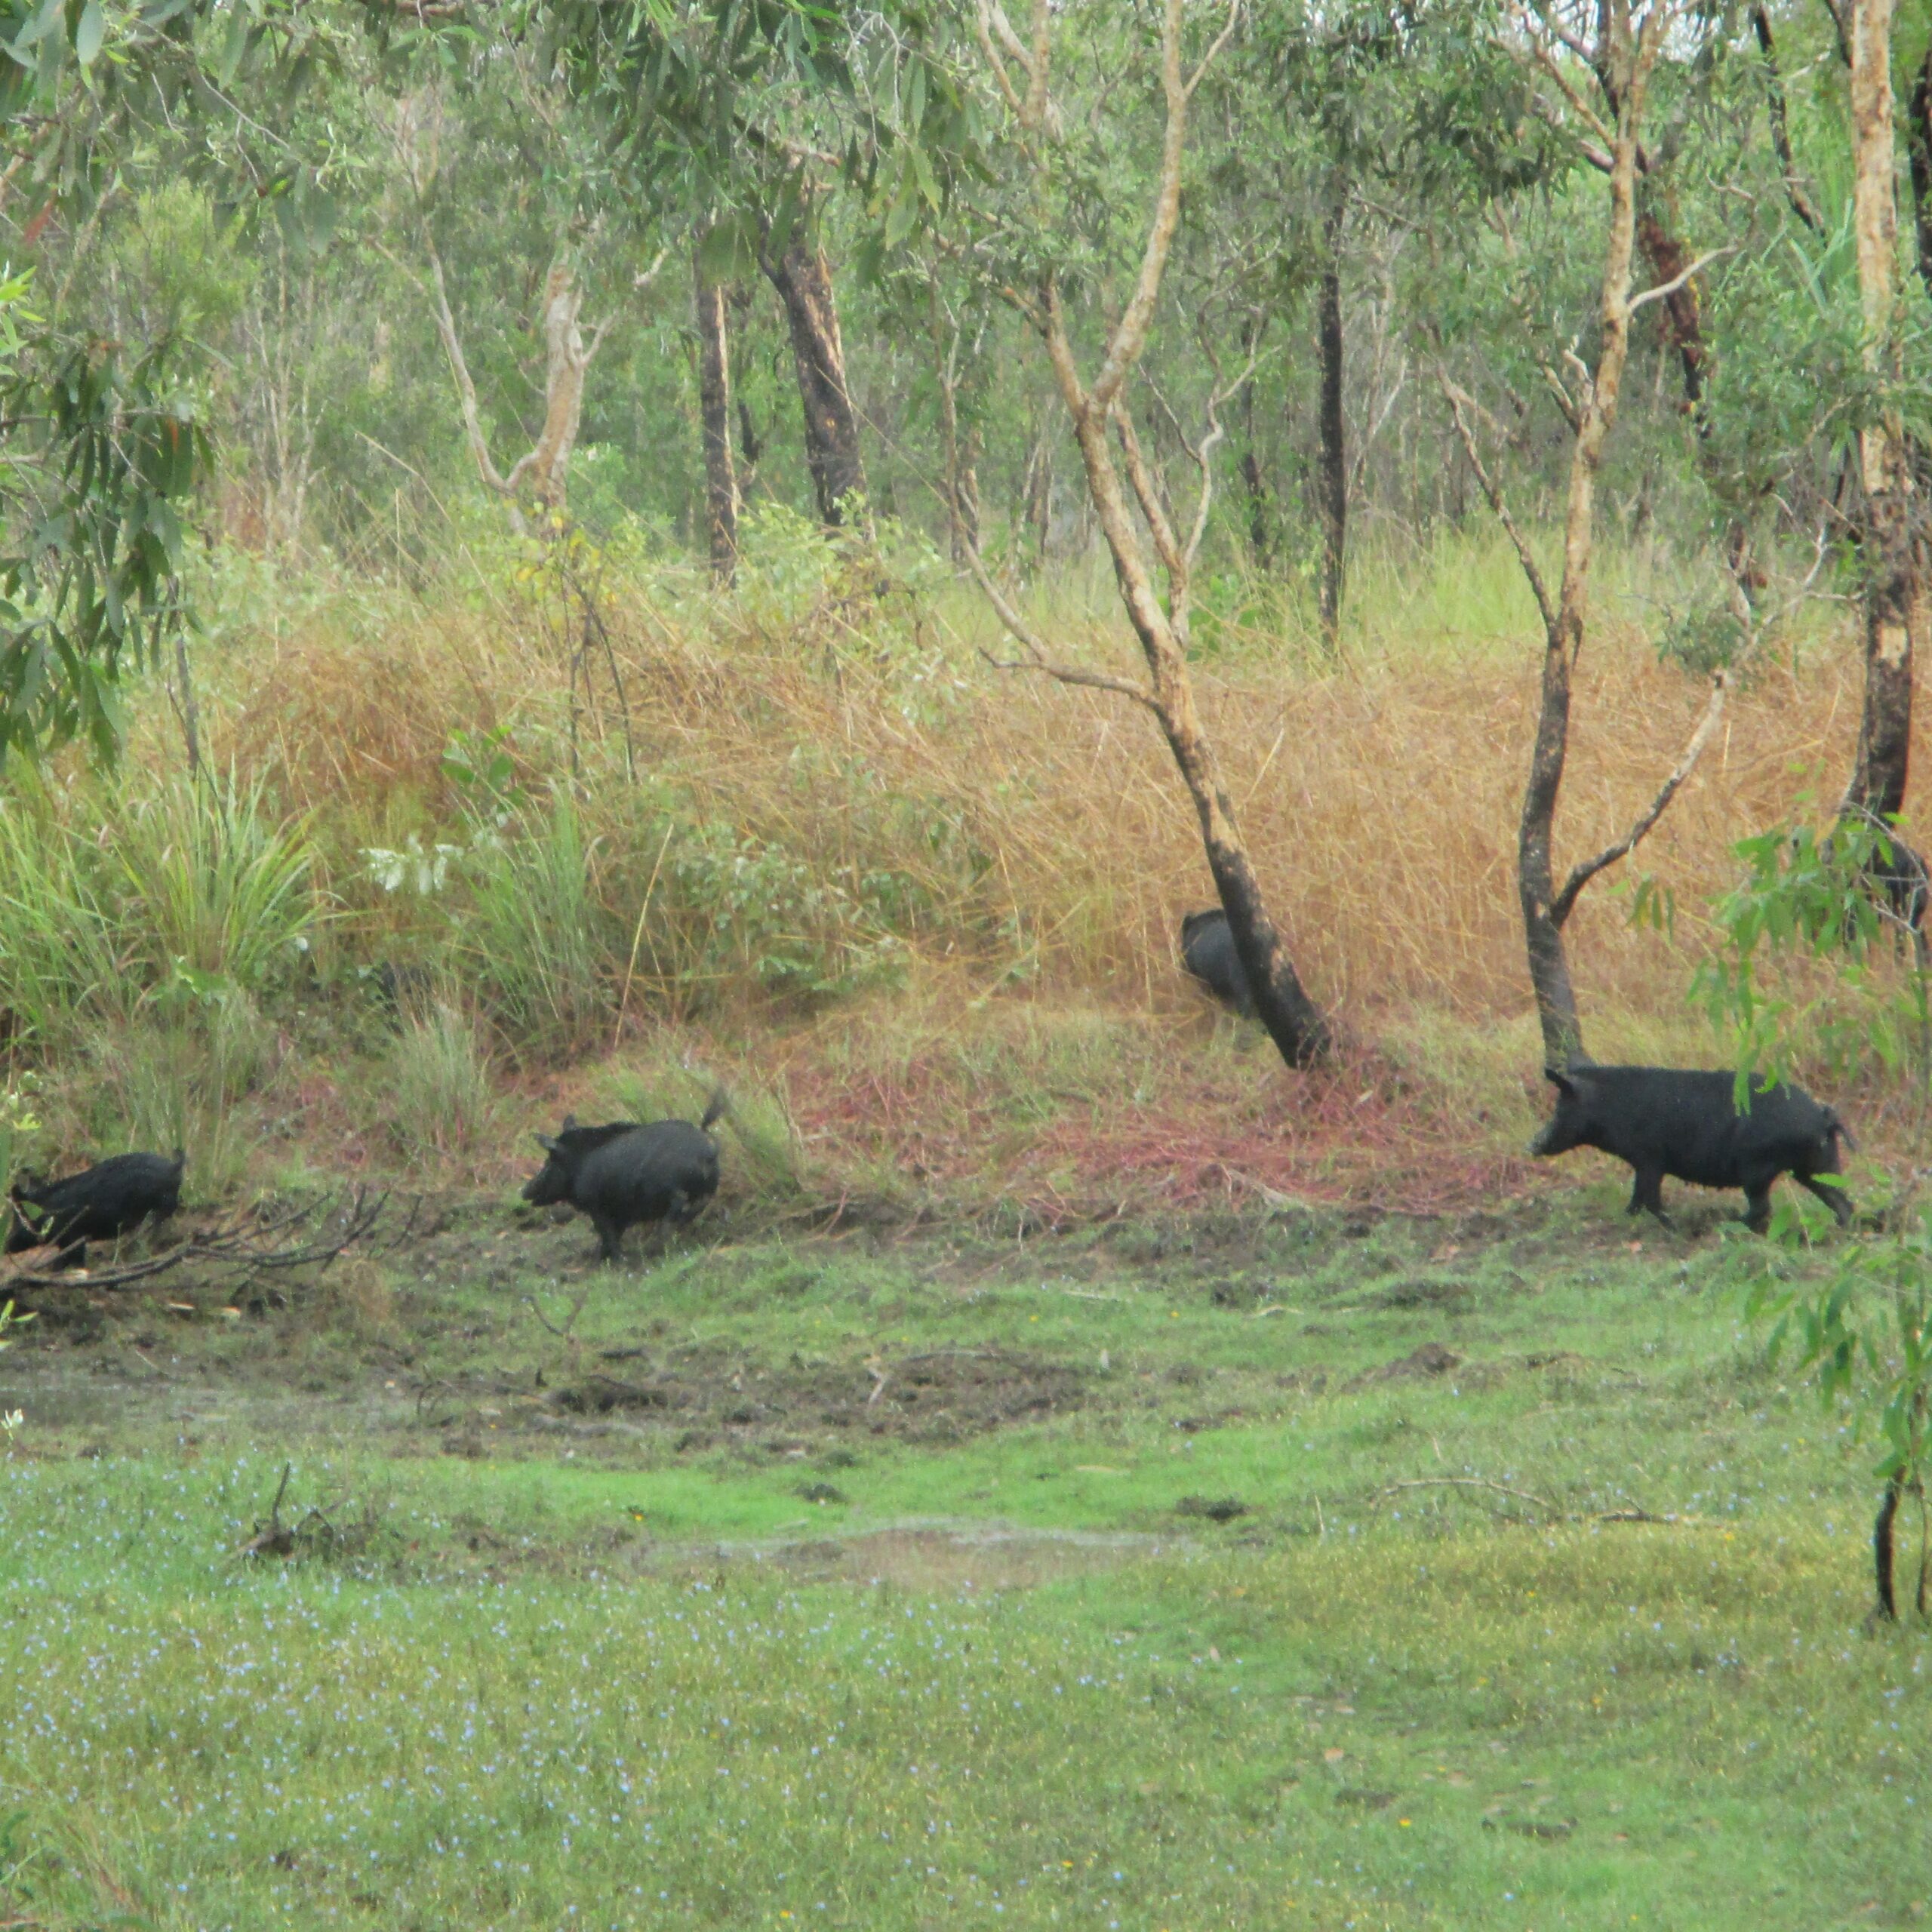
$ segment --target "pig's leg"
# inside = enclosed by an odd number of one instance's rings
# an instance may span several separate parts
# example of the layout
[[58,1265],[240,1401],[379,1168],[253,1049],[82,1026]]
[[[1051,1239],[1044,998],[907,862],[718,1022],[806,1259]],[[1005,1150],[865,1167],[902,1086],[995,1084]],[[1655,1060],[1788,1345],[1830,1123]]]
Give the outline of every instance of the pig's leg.
[[1793,1179],[1829,1207],[1841,1227],[1849,1224],[1852,1217],[1853,1207],[1847,1193],[1840,1186],[1825,1185],[1810,1173],[1793,1172]]
[[1747,1206],[1743,1223],[1752,1232],[1761,1234],[1766,1230],[1770,1215],[1770,1194],[1772,1180],[1767,1180],[1752,1184],[1746,1188]]
[[1638,1168],[1635,1171],[1633,1189],[1627,1212],[1632,1216],[1647,1211],[1661,1223],[1667,1227],[1671,1224],[1663,1206],[1661,1195],[1662,1169],[1652,1168]]

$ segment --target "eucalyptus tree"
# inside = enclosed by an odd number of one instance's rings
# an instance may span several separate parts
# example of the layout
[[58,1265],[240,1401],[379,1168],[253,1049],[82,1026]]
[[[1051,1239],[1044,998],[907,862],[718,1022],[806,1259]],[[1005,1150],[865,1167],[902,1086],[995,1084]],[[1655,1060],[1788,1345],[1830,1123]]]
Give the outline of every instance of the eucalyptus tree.
[[808,463],[821,520],[836,527],[866,491],[866,472],[821,216],[825,200],[855,156],[845,108],[851,97],[850,27],[838,12],[781,0],[672,0],[647,8],[625,0],[521,0],[515,11],[562,75],[601,112],[635,189],[680,217],[693,236],[694,300],[703,365],[703,408],[714,565],[728,568],[729,529],[722,510],[737,497],[728,466],[728,355],[724,347],[723,306],[709,293],[712,285],[761,272],[778,294],[786,313],[801,402]]
[[[1594,362],[1586,362],[1574,348],[1545,358],[1541,373],[1571,434],[1560,579],[1554,595],[1477,441],[1474,400],[1444,371],[1438,378],[1456,431],[1517,554],[1541,617],[1544,635],[1537,728],[1518,832],[1518,888],[1529,971],[1547,1063],[1557,1067],[1583,1054],[1583,1035],[1563,933],[1583,891],[1594,878],[1634,851],[1667,808],[1714,734],[1728,689],[1728,672],[1717,671],[1707,704],[1678,763],[1623,835],[1572,866],[1558,886],[1552,854],[1555,814],[1570,745],[1574,669],[1586,632],[1598,478],[1608,438],[1617,417],[1635,315],[1687,285],[1701,261],[1638,293],[1632,284],[1638,229],[1639,163],[1647,117],[1661,72],[1696,46],[1687,0],[1606,0],[1601,7],[1518,2],[1508,27],[1512,48],[1548,90],[1536,95],[1538,112],[1561,125],[1571,116],[1584,134],[1607,143]],[[1586,91],[1593,77],[1611,110],[1607,117],[1593,106]]]
[[[80,734],[109,757],[118,742],[120,672],[128,657],[155,660],[171,640],[191,761],[198,755],[184,645],[189,614],[181,588],[182,507],[208,471],[211,448],[179,369],[180,343],[170,337],[130,344],[87,328],[66,331],[17,279],[5,288],[8,334],[0,363],[0,495],[6,525],[0,580],[0,749],[35,749]],[[275,127],[238,105],[237,85],[268,79],[284,94],[299,90],[332,59],[343,26],[337,10],[275,0],[0,0],[0,207],[13,212],[27,245],[64,220],[91,236],[112,202],[167,159],[238,185],[237,205],[273,212],[288,232],[303,235],[328,227],[334,212],[311,165]]]
[[[451,30],[431,37],[386,35],[386,58],[365,60],[357,75],[362,108],[388,165],[368,171],[387,187],[402,245],[389,252],[422,292],[456,389],[466,447],[483,485],[503,500],[514,527],[525,529],[525,509],[534,510],[540,528],[552,526],[567,510],[568,470],[580,431],[589,370],[626,301],[651,276],[610,272],[640,254],[651,219],[617,191],[598,131],[528,39]],[[510,463],[500,466],[481,406],[445,264],[453,244],[480,306],[498,312],[500,332],[508,333],[505,286],[526,290],[545,351],[540,412],[534,426],[514,426],[528,446]],[[600,281],[603,316],[593,325],[583,318],[586,296]]]
[[1915,657],[1932,641],[1932,601],[1928,601],[1927,540],[1900,404],[1907,314],[1899,273],[1896,183],[1897,152],[1892,75],[1893,0],[1845,0],[1841,18],[1848,49],[1853,228],[1864,336],[1862,359],[1873,395],[1858,429],[1858,457],[1864,502],[1860,556],[1863,579],[1865,691],[1854,770],[1844,799],[1845,811],[1889,824],[1903,808],[1909,772]]
[[[1146,711],[1165,739],[1197,811],[1206,855],[1259,1015],[1287,1063],[1304,1066],[1323,1057],[1333,1041],[1330,1022],[1305,989],[1266,902],[1226,780],[1197,707],[1189,664],[1194,575],[1210,517],[1221,415],[1247,371],[1227,371],[1211,380],[1201,402],[1201,429],[1174,438],[1195,480],[1192,506],[1184,518],[1136,420],[1134,387],[1155,390],[1145,361],[1156,334],[1188,340],[1163,296],[1189,181],[1191,111],[1202,85],[1237,29],[1238,5],[1192,17],[1183,0],[1166,0],[1155,21],[1100,4],[1060,7],[1036,0],[1022,31],[990,0],[957,18],[962,128],[985,130],[953,182],[944,251],[964,280],[1007,303],[1037,341],[1051,370],[1126,615],[1146,666],[1143,678],[1066,659],[1056,652],[969,546],[973,574],[1022,653],[1007,666],[1121,696]],[[1067,83],[1084,70],[1106,75],[1106,83],[1074,103]],[[924,192],[909,146],[898,192]]]

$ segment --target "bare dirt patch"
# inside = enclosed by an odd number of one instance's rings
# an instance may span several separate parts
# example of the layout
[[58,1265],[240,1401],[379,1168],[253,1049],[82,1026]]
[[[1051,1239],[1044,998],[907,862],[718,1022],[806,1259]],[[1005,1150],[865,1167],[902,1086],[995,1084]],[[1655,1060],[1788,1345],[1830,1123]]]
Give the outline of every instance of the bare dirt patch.
[[811,1362],[795,1355],[786,1364],[762,1367],[717,1352],[682,1351],[651,1362],[625,1361],[622,1374],[589,1373],[554,1392],[549,1406],[567,1415],[619,1418],[632,1425],[675,1422],[688,1447],[714,1439],[755,1438],[777,1447],[797,1436],[872,1435],[915,1443],[952,1442],[1070,1411],[1084,1401],[1084,1371],[1024,1351],[991,1347],[932,1351],[892,1361]]
[[1430,1343],[1422,1345],[1407,1355],[1364,1372],[1349,1385],[1352,1389],[1380,1383],[1409,1380],[1425,1380],[1439,1377],[1463,1365],[1463,1357],[1441,1343]]

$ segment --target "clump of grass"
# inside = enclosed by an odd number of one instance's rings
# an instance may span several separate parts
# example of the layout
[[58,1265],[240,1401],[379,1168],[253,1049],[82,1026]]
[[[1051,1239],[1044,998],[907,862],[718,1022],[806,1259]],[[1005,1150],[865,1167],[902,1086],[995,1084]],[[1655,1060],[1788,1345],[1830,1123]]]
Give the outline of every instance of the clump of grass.
[[472,1152],[487,1143],[497,1123],[498,1109],[487,1055],[472,1018],[458,1007],[438,998],[421,1010],[405,1008],[399,1032],[385,1059],[383,1085],[385,1126],[390,1139],[406,1158],[419,1162],[431,1156],[445,1158]]
[[232,771],[197,780],[180,777],[135,800],[120,815],[115,842],[128,900],[123,921],[126,939],[147,950],[153,977],[165,984],[171,968],[197,983],[224,983],[254,995],[269,989],[297,964],[319,915],[312,880],[313,857],[305,824],[273,811],[260,775],[245,783]]
[[590,869],[594,840],[587,837],[582,815],[568,790],[558,786],[546,800],[526,807],[504,830],[474,846],[466,871],[469,895],[454,930],[457,968],[488,1004],[507,1038],[534,1050],[571,1057],[590,1047],[608,1023],[608,1006],[598,969],[611,953],[605,915],[592,894]]
[[81,1146],[92,1158],[128,1149],[167,1152],[179,1146],[187,1154],[189,1175],[197,1191],[220,1196],[231,1193],[243,1179],[256,1138],[245,1104],[272,1071],[273,1034],[252,1000],[232,991],[193,1006],[153,1008],[132,1021],[99,1026],[84,1040],[79,1074],[67,1080]]
[[57,1039],[79,1015],[126,1012],[134,994],[118,954],[116,910],[97,844],[85,837],[84,820],[71,799],[17,764],[7,795],[0,803],[0,998],[18,1038],[38,1045]]

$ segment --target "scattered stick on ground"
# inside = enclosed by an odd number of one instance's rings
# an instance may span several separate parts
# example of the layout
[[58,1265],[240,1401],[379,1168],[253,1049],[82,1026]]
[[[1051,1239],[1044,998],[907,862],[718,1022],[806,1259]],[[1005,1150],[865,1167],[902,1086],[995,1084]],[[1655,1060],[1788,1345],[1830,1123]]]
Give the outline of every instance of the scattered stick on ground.
[[[238,1211],[157,1254],[103,1267],[54,1267],[57,1248],[45,1246],[6,1258],[0,1278],[10,1287],[44,1289],[63,1288],[114,1289],[157,1279],[190,1262],[232,1271],[232,1287],[256,1275],[310,1266],[325,1267],[374,1233],[391,1197],[358,1186],[346,1197],[331,1195],[266,1211],[252,1208]],[[383,1248],[392,1248],[411,1234],[420,1203],[420,1197]]]
[[1487,1491],[1534,1506],[1553,1521],[1672,1524],[1687,1520],[1675,1515],[1660,1515],[1635,1508],[1603,1512],[1567,1512],[1550,1500],[1487,1478],[1443,1477],[1397,1481],[1383,1487],[1371,1500],[1376,1503],[1398,1493],[1433,1488],[1454,1488]]

